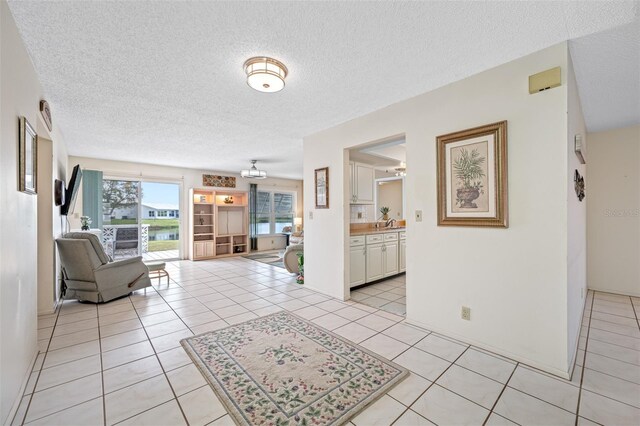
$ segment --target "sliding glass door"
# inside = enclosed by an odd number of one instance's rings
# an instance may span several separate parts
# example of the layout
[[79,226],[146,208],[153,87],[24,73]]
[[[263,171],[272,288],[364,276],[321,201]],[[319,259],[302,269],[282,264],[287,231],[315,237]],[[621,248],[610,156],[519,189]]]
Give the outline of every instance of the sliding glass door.
[[180,234],[180,205],[179,201],[180,191],[180,185],[174,183],[142,182],[141,222],[143,228],[146,227],[147,243],[147,251],[142,255],[149,260],[162,260],[179,258]]
[[176,183],[166,183],[124,179],[104,178],[102,182],[102,220],[103,242],[108,253],[115,260],[142,255],[145,261],[176,259],[180,258],[180,185]]
[[140,223],[140,207],[141,183],[137,181],[114,179],[103,179],[102,187],[103,238],[109,255],[115,260],[142,255],[142,239]]

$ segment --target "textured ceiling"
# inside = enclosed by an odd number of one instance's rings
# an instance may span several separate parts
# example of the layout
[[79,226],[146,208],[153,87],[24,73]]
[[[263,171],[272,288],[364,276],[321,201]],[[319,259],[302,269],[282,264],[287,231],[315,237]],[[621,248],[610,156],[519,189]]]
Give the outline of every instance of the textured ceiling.
[[[55,119],[61,129],[72,155],[227,171],[246,168],[250,159],[260,159],[259,165],[274,176],[297,178],[302,176],[302,137],[557,43],[627,24],[637,17],[638,2],[611,1],[586,3],[546,2],[226,2],[9,1],[10,7],[40,76]],[[257,93],[246,86],[242,65],[248,57],[267,54],[283,61],[291,71],[284,91],[274,94]]]
[[588,130],[592,132],[640,124],[640,19],[632,23],[599,33],[579,38],[570,42],[570,50],[574,65],[576,77],[579,88],[584,115]]

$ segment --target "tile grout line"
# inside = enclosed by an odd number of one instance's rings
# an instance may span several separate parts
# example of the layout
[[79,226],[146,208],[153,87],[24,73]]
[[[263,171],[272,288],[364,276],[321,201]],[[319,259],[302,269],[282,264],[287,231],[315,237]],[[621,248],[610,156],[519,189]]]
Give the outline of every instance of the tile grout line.
[[[36,392],[37,387],[41,374],[44,369],[44,365],[46,361],[49,350],[49,347],[53,338],[53,332],[56,326],[63,306],[64,300],[62,302],[56,310],[57,311],[52,333],[49,339],[49,343],[47,345],[47,349],[44,351],[43,356],[42,365],[38,372],[32,391],[29,397],[29,401],[25,410],[22,421],[21,420],[20,425],[24,425],[34,396]],[[29,374],[29,377],[33,372],[32,370]],[[48,415],[55,414],[56,413],[52,413]],[[37,361],[37,355],[36,357],[36,363]]]
[[[580,415],[580,407],[582,395],[584,376],[585,371],[586,367],[586,358],[588,350],[589,336],[591,326],[591,322],[593,311],[593,306],[596,296],[596,292],[592,292],[591,305],[589,309],[589,319],[587,329],[587,334],[585,337],[585,343],[582,367],[580,374],[580,383],[578,395],[578,399],[576,409],[575,426],[578,426],[578,422]],[[584,321],[584,314],[583,319]]]
[[640,328],[640,320],[638,316],[638,312],[636,311],[635,306],[633,302],[633,299],[630,295],[629,297],[631,304],[632,309],[636,318],[636,322],[638,325],[639,330]]
[[107,425],[106,416],[107,413],[106,408],[106,400],[104,378],[104,366],[103,362],[102,341],[101,337],[100,316],[100,310],[96,305],[98,328],[98,338],[100,361],[100,371],[101,379],[102,397],[103,419],[103,423],[105,426]]
[[[483,426],[486,425],[498,402],[507,388],[509,382],[515,373],[520,364],[520,362],[516,362],[516,364],[509,377],[505,383],[501,391],[496,399],[483,423]],[[507,420],[509,420],[513,422],[513,420],[509,419]],[[497,416],[500,413],[496,413]]]
[[[145,328],[143,327],[146,336],[148,341],[152,348],[157,361],[164,375],[164,377],[167,382],[168,383],[175,400],[187,425],[189,424],[188,419],[184,410],[178,399],[178,395],[177,395],[162,363],[155,348],[151,342],[151,339],[147,332]],[[145,411],[142,411],[120,421],[121,422],[128,419],[136,416],[140,414]],[[134,304],[134,310],[140,321],[140,317]],[[169,401],[165,401],[161,404],[157,404],[159,406]],[[150,408],[155,408],[154,406]],[[145,291],[146,294],[146,288]]]
[[[394,425],[410,408],[414,403],[418,400],[430,389],[436,384],[437,380],[445,374],[451,367],[453,365],[472,347],[468,344],[464,351],[453,361],[449,365],[449,366],[440,373],[423,392],[408,406],[406,408],[394,421],[390,423],[390,426]],[[469,400],[471,402],[475,404],[481,406],[474,402]],[[426,380],[430,380],[425,377]],[[410,371],[412,370],[406,369]],[[428,417],[427,420],[432,421],[428,419]],[[424,376],[419,376],[422,377]]]

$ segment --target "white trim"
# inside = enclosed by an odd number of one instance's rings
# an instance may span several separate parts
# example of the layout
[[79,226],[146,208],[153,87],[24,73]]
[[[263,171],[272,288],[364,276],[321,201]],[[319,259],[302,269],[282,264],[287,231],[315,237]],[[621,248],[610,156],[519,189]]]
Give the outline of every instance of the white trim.
[[407,317],[405,321],[406,323],[417,326],[423,329],[447,336],[478,348],[506,358],[515,361],[520,362],[526,365],[543,371],[567,380],[570,380],[570,371],[565,371],[549,366],[519,355],[510,352],[503,349],[492,346],[479,341],[462,336],[449,330],[439,327],[435,327],[429,324],[416,321],[411,318]]

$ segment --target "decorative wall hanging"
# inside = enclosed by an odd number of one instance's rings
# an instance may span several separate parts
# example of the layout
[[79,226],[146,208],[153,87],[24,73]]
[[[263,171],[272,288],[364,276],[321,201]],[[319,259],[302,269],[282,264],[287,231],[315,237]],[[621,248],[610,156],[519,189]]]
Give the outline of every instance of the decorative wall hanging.
[[315,208],[329,208],[329,176],[328,167],[317,169],[315,171]]
[[19,191],[31,194],[37,194],[37,134],[28,122],[25,117],[19,117],[19,163],[18,167],[19,171]]
[[576,168],[574,175],[574,186],[577,197],[580,202],[585,198],[585,186],[584,179],[580,174]]
[[213,175],[203,174],[203,186],[207,186],[223,188],[236,188],[236,177],[229,176]]
[[438,226],[508,227],[507,176],[507,120],[437,137],[437,174],[438,196]]
[[45,100],[41,100],[40,103],[40,112],[43,118],[44,123],[45,123],[49,131],[52,131],[52,120],[50,108],[48,102]]

